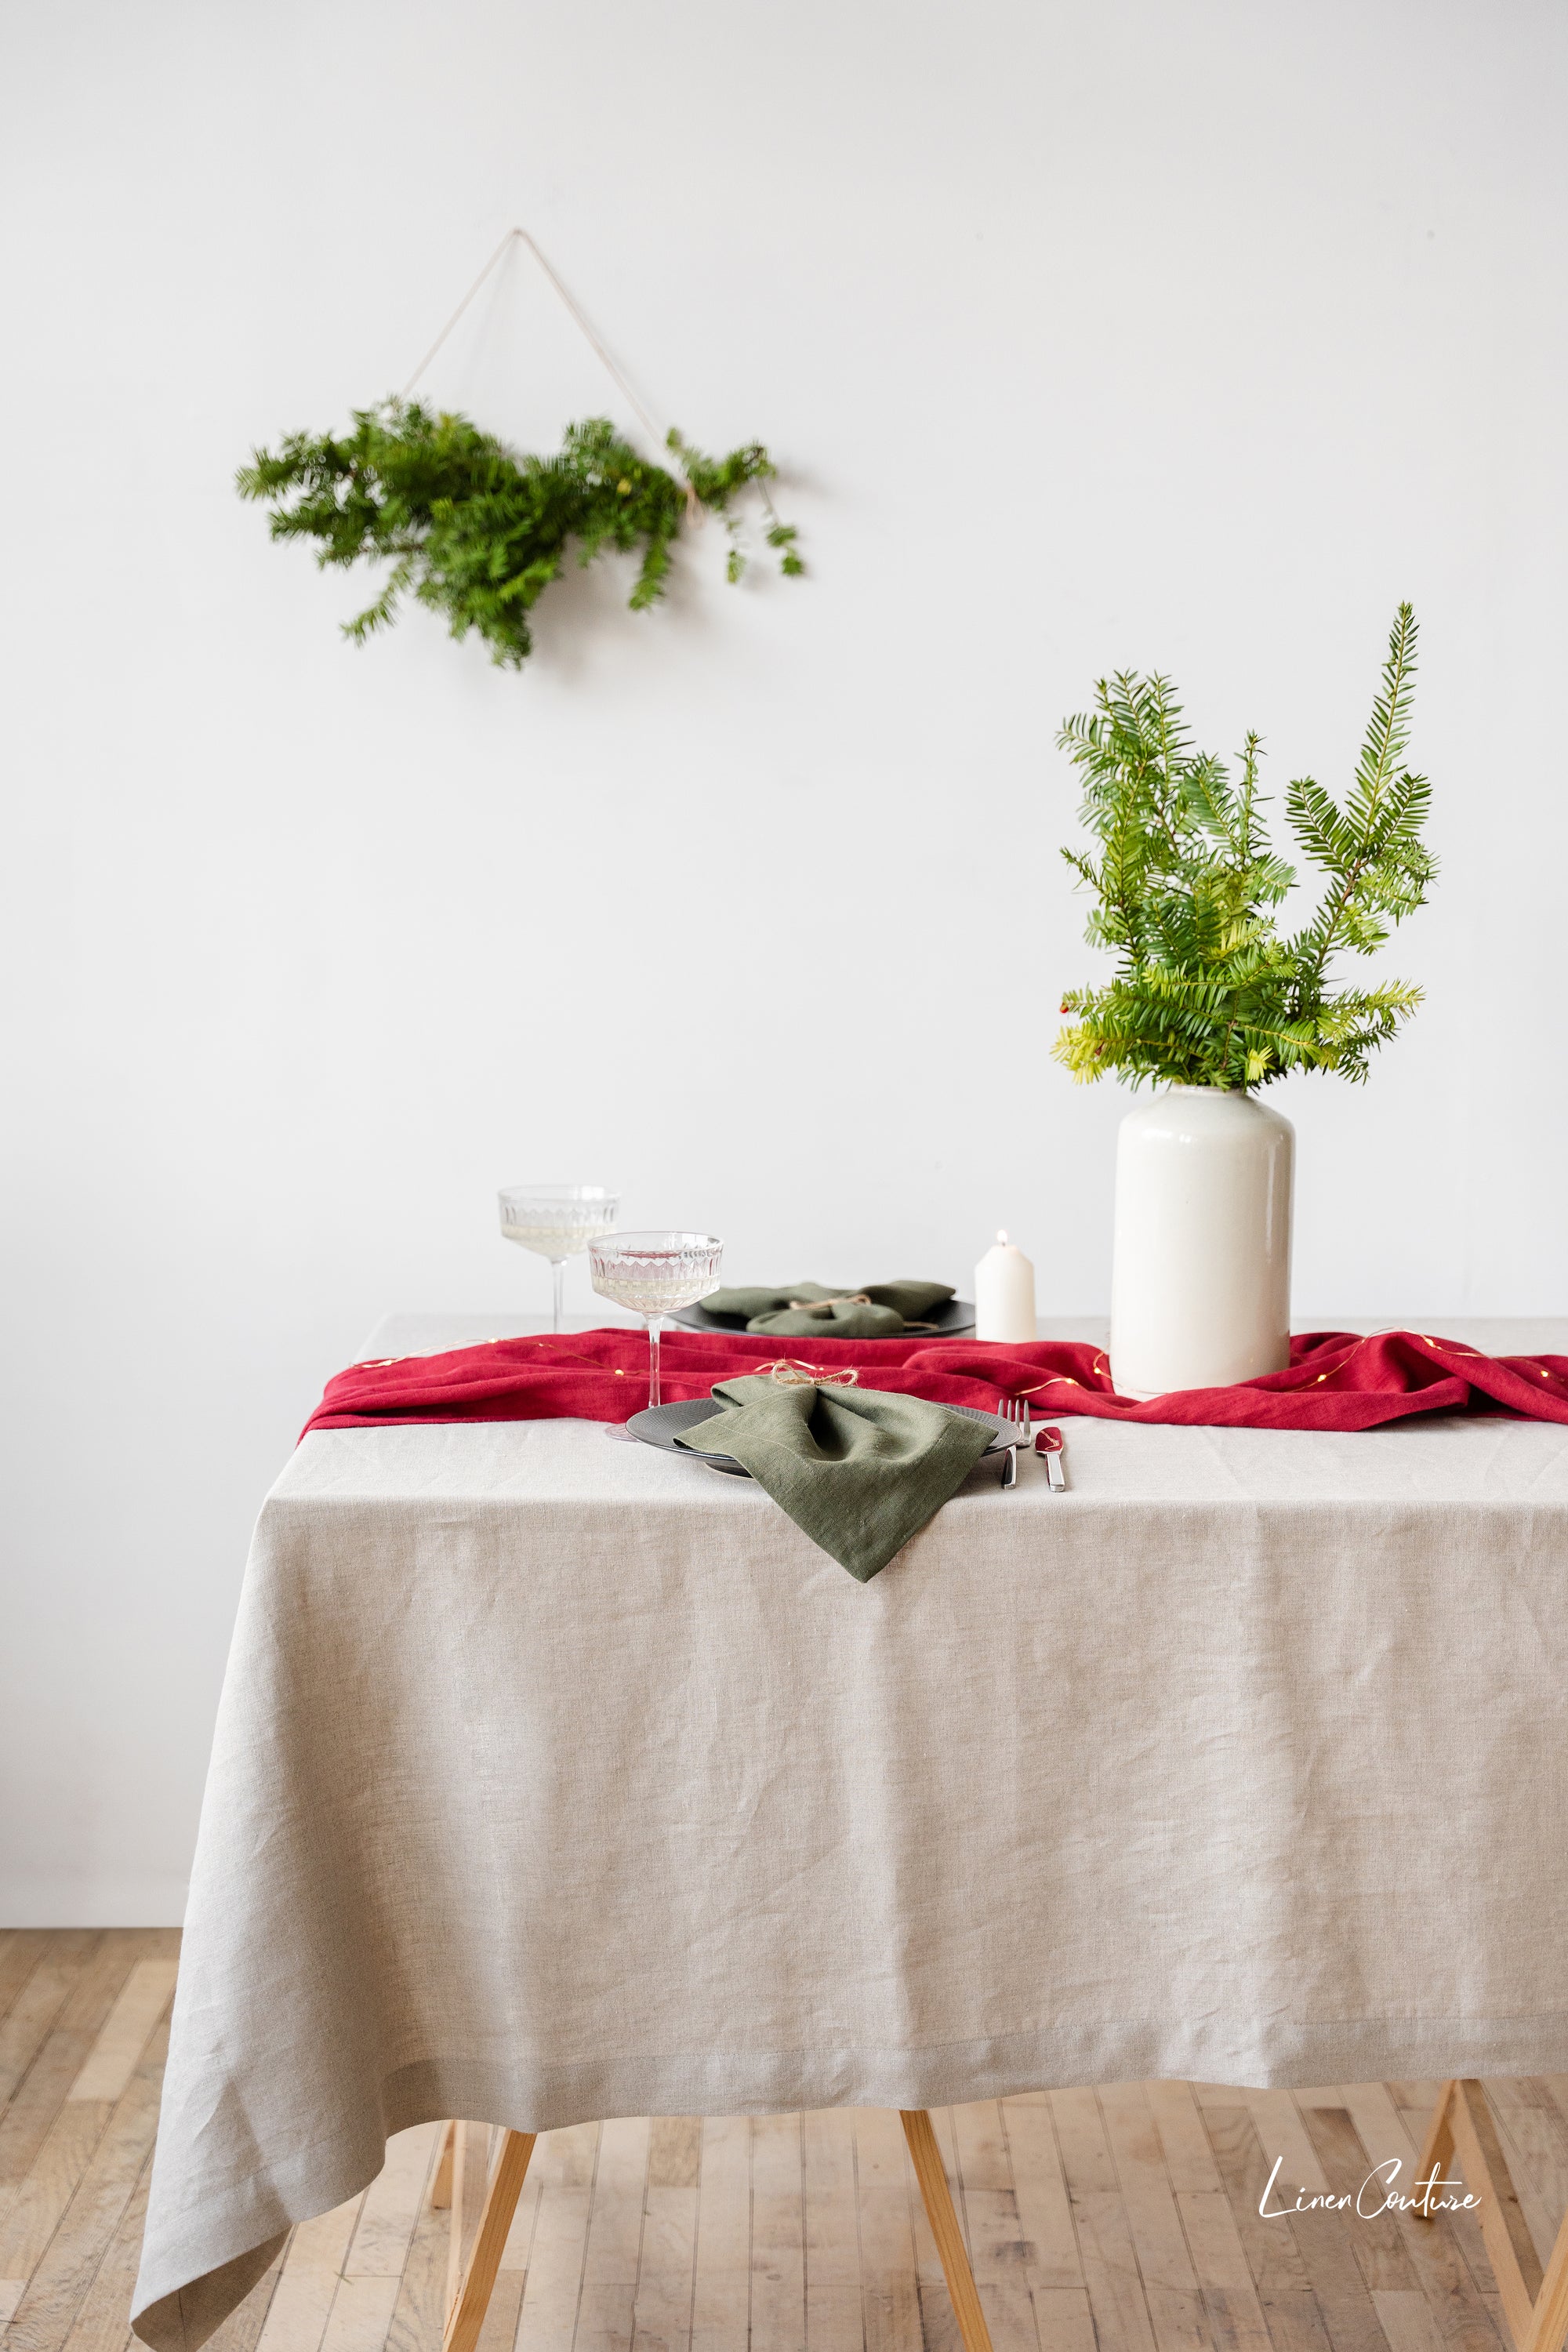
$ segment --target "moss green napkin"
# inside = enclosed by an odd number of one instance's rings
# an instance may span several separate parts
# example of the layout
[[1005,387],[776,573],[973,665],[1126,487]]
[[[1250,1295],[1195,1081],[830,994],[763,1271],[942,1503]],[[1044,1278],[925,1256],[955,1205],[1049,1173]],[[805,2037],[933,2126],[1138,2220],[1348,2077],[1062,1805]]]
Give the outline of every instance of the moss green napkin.
[[848,1339],[895,1336],[929,1317],[934,1307],[955,1296],[950,1286],[908,1279],[866,1286],[858,1292],[831,1289],[811,1282],[774,1288],[743,1287],[719,1290],[705,1297],[701,1304],[709,1313],[743,1318],[749,1332],[790,1337],[827,1336]]
[[900,1394],[830,1385],[784,1386],[764,1375],[747,1375],[716,1384],[713,1402],[725,1409],[680,1434],[676,1444],[730,1455],[742,1464],[805,1533],[862,1582],[868,1581],[953,1494],[993,1439],[994,1428],[929,1401]]

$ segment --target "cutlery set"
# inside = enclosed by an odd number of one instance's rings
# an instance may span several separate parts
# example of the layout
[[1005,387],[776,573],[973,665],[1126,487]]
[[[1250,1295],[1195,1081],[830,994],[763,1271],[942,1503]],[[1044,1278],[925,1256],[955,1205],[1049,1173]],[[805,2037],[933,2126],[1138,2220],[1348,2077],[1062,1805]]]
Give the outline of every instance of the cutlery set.
[[1066,1490],[1067,1483],[1062,1459],[1065,1443],[1059,1427],[1043,1426],[1033,1434],[1030,1408],[1027,1396],[1003,1396],[999,1399],[998,1418],[1017,1433],[1008,1440],[1002,1480],[1004,1491],[1017,1487],[1017,1458],[1020,1448],[1033,1447],[1045,1462],[1049,1489],[1056,1494]]

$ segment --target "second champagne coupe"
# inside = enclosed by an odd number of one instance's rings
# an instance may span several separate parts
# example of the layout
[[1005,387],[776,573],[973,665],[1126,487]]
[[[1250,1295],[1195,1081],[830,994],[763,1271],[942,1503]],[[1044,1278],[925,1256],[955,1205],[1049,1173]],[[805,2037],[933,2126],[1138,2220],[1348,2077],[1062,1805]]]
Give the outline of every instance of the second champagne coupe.
[[660,1404],[659,1318],[698,1300],[718,1286],[723,1243],[712,1235],[668,1230],[622,1233],[589,1243],[591,1282],[595,1292],[645,1316],[649,1347],[649,1407]]

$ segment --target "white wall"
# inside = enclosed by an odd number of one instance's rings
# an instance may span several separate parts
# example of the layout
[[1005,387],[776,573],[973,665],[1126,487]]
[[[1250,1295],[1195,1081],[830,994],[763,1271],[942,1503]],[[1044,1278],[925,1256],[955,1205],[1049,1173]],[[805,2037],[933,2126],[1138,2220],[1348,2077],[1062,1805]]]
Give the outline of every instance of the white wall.
[[[1115,1092],[1076,1092],[1045,1055],[1060,986],[1093,969],[1058,860],[1075,797],[1051,734],[1110,666],[1168,667],[1215,749],[1261,726],[1276,784],[1306,769],[1343,784],[1399,596],[1425,623],[1416,752],[1436,780],[1442,887],[1389,963],[1431,989],[1422,1018],[1363,1092],[1305,1082],[1275,1096],[1300,1126],[1299,1320],[1568,1307],[1560,979],[1566,815],[1553,713],[1564,638],[1563,13],[1550,0],[1106,0],[797,1],[69,1],[6,17],[3,157],[6,856],[5,1564],[0,1695],[0,1919],[135,1923],[176,1918],[249,1522],[307,1408],[384,1307],[542,1305],[545,1282],[495,1236],[495,1183],[561,1173],[618,1179],[629,1218],[713,1226],[736,1276],[964,1273],[1000,1221],[1042,1261],[1044,1306],[1087,1312],[1105,1301]],[[358,587],[278,548],[228,485],[252,445],[397,386],[505,226],[535,232],[658,408],[710,447],[760,435],[778,454],[813,576],[725,589],[713,530],[691,550],[668,609],[633,617],[609,572],[551,593],[528,674],[502,675],[420,613],[365,653],[336,636]],[[535,446],[614,397],[520,255],[440,355],[428,392]]]

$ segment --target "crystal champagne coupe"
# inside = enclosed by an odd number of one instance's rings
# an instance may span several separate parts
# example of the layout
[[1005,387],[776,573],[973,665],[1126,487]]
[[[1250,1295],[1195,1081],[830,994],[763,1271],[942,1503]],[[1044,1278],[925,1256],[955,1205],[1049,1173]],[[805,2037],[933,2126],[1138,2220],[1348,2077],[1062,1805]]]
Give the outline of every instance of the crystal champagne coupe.
[[723,1249],[721,1240],[708,1234],[662,1230],[618,1234],[589,1243],[591,1278],[595,1292],[645,1316],[649,1349],[649,1407],[660,1403],[659,1318],[700,1299],[717,1286]]
[[583,1253],[592,1243],[615,1230],[619,1206],[616,1193],[597,1186],[551,1184],[510,1187],[498,1193],[502,1236],[551,1262],[553,1278],[553,1330],[559,1334],[563,1327],[564,1263],[567,1257]]

